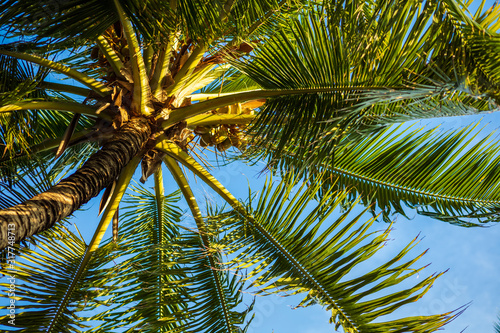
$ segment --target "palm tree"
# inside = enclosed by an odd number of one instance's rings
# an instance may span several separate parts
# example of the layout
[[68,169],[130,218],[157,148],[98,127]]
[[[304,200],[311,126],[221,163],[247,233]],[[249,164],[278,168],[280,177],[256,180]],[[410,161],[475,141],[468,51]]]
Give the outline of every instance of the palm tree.
[[[423,131],[407,124],[413,120],[489,112],[498,108],[500,80],[498,42],[499,8],[484,9],[484,1],[474,16],[458,1],[328,1],[321,3],[303,0],[194,1],[59,1],[9,0],[0,5],[2,30],[11,41],[0,47],[0,124],[3,152],[1,159],[0,246],[9,260],[4,272],[16,279],[17,310],[24,309],[8,323],[29,332],[129,331],[174,332],[238,332],[247,329],[252,306],[242,307],[242,288],[250,283],[262,294],[305,294],[300,306],[320,304],[331,312],[331,322],[346,332],[433,332],[462,312],[386,320],[382,317],[423,296],[440,274],[430,276],[409,289],[393,289],[423,269],[413,266],[420,257],[402,260],[415,244],[411,243],[379,268],[361,275],[349,273],[382,248],[391,228],[377,235],[367,231],[376,218],[350,217],[349,212],[358,204],[388,220],[391,212],[405,213],[402,204],[440,220],[469,227],[496,220],[500,204],[498,143],[488,136],[482,140],[473,126],[446,132],[434,129]],[[271,178],[259,193],[250,193],[248,201],[239,201],[210,173],[202,152],[210,149],[220,158],[265,162]],[[100,221],[89,244],[67,227],[64,219],[103,190]],[[211,207],[203,214],[187,178],[186,169],[204,182],[229,205]],[[177,203],[183,193],[196,227],[183,224]],[[166,166],[181,191],[165,195],[162,165]],[[153,174],[154,192],[130,182],[140,164],[143,183]],[[104,233],[112,221],[113,238],[102,241]],[[57,80],[65,77],[75,80],[75,84]],[[21,258],[11,260],[15,248]]]

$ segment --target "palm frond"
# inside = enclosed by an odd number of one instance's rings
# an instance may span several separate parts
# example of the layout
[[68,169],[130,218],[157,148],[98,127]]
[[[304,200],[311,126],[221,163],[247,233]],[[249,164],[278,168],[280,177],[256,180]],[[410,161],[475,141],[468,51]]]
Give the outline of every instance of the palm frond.
[[329,152],[318,148],[311,150],[311,159],[306,161],[294,154],[293,141],[280,160],[268,160],[269,166],[283,172],[292,172],[307,177],[326,172],[329,176],[324,185],[351,191],[348,202],[360,195],[363,203],[368,206],[374,204],[383,211],[385,220],[390,220],[389,215],[394,212],[405,215],[403,204],[415,209],[421,214],[462,226],[475,226],[489,222],[497,221],[500,198],[496,185],[499,180],[495,171],[500,161],[497,154],[499,148],[498,140],[493,133],[486,134],[477,128],[479,124],[473,124],[458,131],[441,131],[438,127],[425,131],[419,127],[402,125],[389,127],[375,135],[356,141],[352,141]]
[[[16,262],[12,270],[2,269],[2,274],[7,274],[16,280],[15,296],[17,300],[16,309],[21,312],[16,313],[16,324],[10,328],[17,328],[19,332],[86,332],[90,326],[85,324],[85,317],[76,314],[80,311],[89,310],[96,306],[94,301],[106,293],[105,280],[101,279],[98,273],[102,264],[109,259],[107,249],[102,248],[88,263],[81,275],[77,274],[81,264],[81,260],[87,248],[86,244],[80,237],[69,231],[66,227],[60,226],[37,236],[36,246],[32,248],[24,248],[16,257]],[[6,290],[6,284],[2,283],[2,289]]]
[[321,181],[304,183],[295,189],[297,182],[290,178],[285,178],[275,186],[270,180],[256,200],[255,206],[250,202],[246,216],[230,212],[218,217],[218,223],[233,227],[232,232],[227,232],[226,238],[232,240],[237,257],[232,261],[239,267],[252,267],[249,276],[263,293],[284,293],[288,294],[307,293],[300,306],[307,306],[319,303],[331,312],[331,321],[348,332],[432,332],[438,330],[458,314],[451,312],[438,315],[404,318],[381,322],[379,318],[392,312],[404,305],[415,301],[422,297],[441,274],[433,275],[422,280],[413,287],[405,290],[394,291],[393,287],[419,273],[425,267],[413,268],[414,263],[424,254],[407,261],[401,261],[415,245],[415,240],[393,258],[369,272],[354,277],[350,271],[373,256],[386,242],[391,227],[379,235],[367,232],[374,219],[359,224],[362,214],[349,221],[348,217],[351,207],[332,222],[328,218],[346,198],[347,193],[332,191],[325,193],[316,205],[312,200],[321,185]]
[[79,82],[91,89],[99,95],[104,97],[110,93],[110,89],[101,82],[87,75],[72,68],[55,61],[50,60],[40,55],[18,52],[15,50],[9,50],[13,47],[7,45],[3,45],[0,49],[0,54],[5,55],[30,62],[45,68],[53,70]]
[[[0,165],[0,179],[11,182],[18,178],[17,173],[24,169],[35,169],[39,166],[52,164],[53,155],[44,149],[38,149],[51,140],[61,137],[69,124],[72,116],[68,113],[50,110],[14,110],[0,113],[0,146],[1,150]],[[0,61],[3,65],[0,74],[0,105],[17,105],[33,103],[44,101],[67,103],[72,103],[68,97],[62,96],[56,98],[50,88],[41,88],[40,83],[47,74],[46,70],[38,68],[32,64],[12,57],[0,56]],[[70,149],[73,154],[65,154],[58,164],[74,165],[76,158],[86,159],[95,147],[91,144],[74,146]],[[94,125],[95,120],[90,117],[81,116],[75,130],[81,131]],[[85,138],[81,137],[79,142],[83,142]],[[76,103],[70,104],[78,107]]]
[[253,0],[251,1],[235,1],[230,13],[229,18],[232,28],[232,39],[230,46],[241,40],[248,42],[271,36],[277,31],[287,25],[285,20],[298,15],[308,8],[313,6],[306,1],[300,0],[286,1],[288,0]]
[[498,20],[500,17],[499,7],[495,4],[482,14],[481,9],[485,4],[484,0],[473,18],[468,15],[467,7],[461,1],[449,0],[443,1],[443,6],[448,15],[446,18],[452,26],[457,40],[452,47],[457,47],[455,52],[464,54],[462,58],[457,60],[463,61],[465,66],[473,73],[479,71],[483,74],[479,81],[474,79],[471,83],[476,85],[476,89],[486,90],[494,94],[498,89],[500,82],[500,70],[497,68],[500,63],[500,57],[498,53],[500,37],[498,33]]
[[341,30],[346,32],[347,42],[353,45],[363,39],[362,33],[365,33],[370,25],[370,21],[376,10],[375,1],[346,0],[348,1],[323,1],[322,5],[330,27],[341,27]]
[[[245,324],[246,317],[252,309],[253,303],[239,311],[237,307],[242,305],[243,301],[242,289],[244,281],[240,271],[228,269],[224,263],[221,253],[217,252],[219,248],[223,248],[225,244],[220,244],[216,239],[210,237],[210,248],[205,248],[201,241],[200,235],[195,233],[187,236],[183,239],[182,244],[185,249],[185,257],[189,265],[190,280],[189,292],[194,295],[193,304],[189,309],[193,316],[187,327],[191,330],[198,332],[214,332],[234,333],[245,332],[249,326],[251,319]],[[219,231],[208,228],[212,232]]]
[[0,198],[0,209],[4,209],[16,205],[29,199],[39,193],[48,190],[53,184],[53,180],[50,176],[50,170],[47,170],[43,167],[33,167],[37,163],[32,163],[30,168],[18,170],[17,178],[11,179],[10,183],[6,181],[0,181],[0,188],[2,192],[2,196]]
[[[19,101],[24,98],[46,98],[47,94],[43,91],[36,89],[37,83],[36,81],[46,76],[47,72],[38,70],[32,64],[24,62],[12,57],[0,55],[0,105],[4,105]],[[30,130],[32,121],[29,118],[17,113],[0,113],[0,131],[2,134],[2,140],[1,144],[4,150],[2,154],[9,150],[13,149],[15,144],[21,147],[26,146],[27,140],[31,135],[22,135]]]
[[[500,333],[500,325],[499,323],[495,323],[494,327],[495,331],[495,333]],[[499,319],[500,321],[500,316]]]
[[[110,10],[110,3],[100,1],[73,1],[69,2],[53,1],[42,4],[35,1],[18,2],[13,0],[4,2],[0,7],[1,18],[0,23],[18,35],[36,38],[38,43],[50,45],[54,47],[66,48],[70,46],[76,47],[86,44],[89,39],[94,40],[118,20],[118,15],[115,10]],[[175,27],[176,21],[168,2],[162,1],[149,1],[145,4],[126,0],[120,2],[127,16],[132,18],[133,23],[148,41],[154,41],[160,36],[165,37]]]
[[251,78],[232,67],[230,67],[220,78],[205,86],[201,91],[202,93],[207,94],[233,93],[238,92],[244,91],[248,91],[263,88],[251,79]]
[[10,158],[0,159],[0,188],[2,192],[2,196],[0,199],[0,208],[5,209],[21,203],[33,197],[38,194],[46,191],[55,184],[68,173],[82,166],[89,156],[96,152],[97,148],[94,143],[84,143],[69,147],[60,157],[57,161],[54,161],[55,151],[44,151],[34,154],[29,154],[21,155]]
[[[68,123],[68,119],[67,115],[59,112],[49,111],[27,111],[28,119],[30,120],[28,124],[34,124],[33,126],[29,126],[25,132],[13,126],[1,126],[5,124],[0,124],[0,130],[6,130],[8,135],[4,137],[8,140],[11,135],[13,140],[19,140],[26,139],[25,147],[19,147],[19,141],[15,141],[12,148],[6,145],[9,149],[2,151],[3,155],[0,159],[0,180],[11,183],[20,178],[19,174],[25,174],[39,168],[47,169],[48,165],[52,167],[50,173],[52,177],[57,178],[61,171],[68,172],[81,165],[95,152],[98,147],[97,143],[98,139],[93,132],[82,131],[80,136],[74,138],[75,140],[62,156],[56,161],[54,161],[56,145],[45,144],[52,142],[50,138],[56,138],[52,141],[59,143],[57,139],[62,136],[62,131]],[[89,126],[89,122],[88,118],[80,119],[78,127],[80,129],[84,126]],[[9,143],[9,141],[5,141],[5,145]]]
[[[123,202],[120,219],[120,231],[116,249],[117,257],[114,261],[116,266],[108,268],[117,277],[107,282],[116,289],[108,301],[109,310],[95,316],[94,320],[104,321],[99,330],[109,331],[121,326],[124,320],[132,324],[126,326],[126,332],[140,330],[146,332],[183,332],[183,324],[189,316],[186,310],[186,303],[189,297],[185,289],[186,281],[186,271],[179,265],[184,262],[182,257],[179,253],[179,246],[175,244],[180,234],[178,224],[182,213],[176,205],[180,198],[178,191],[166,196],[159,194],[158,196],[142,187],[134,187],[133,192]],[[106,242],[111,243],[112,239]],[[108,278],[103,274],[104,279]]]
[[164,161],[171,172],[186,200],[197,226],[197,230],[189,233],[183,239],[183,248],[187,249],[185,256],[189,258],[188,263],[189,270],[192,275],[189,291],[196,296],[193,300],[194,306],[190,308],[194,315],[188,326],[196,331],[215,332],[236,332],[247,329],[248,325],[243,328],[237,325],[242,325],[251,306],[245,310],[239,311],[235,309],[242,301],[241,289],[243,284],[243,280],[238,271],[232,272],[225,269],[221,259],[222,255],[219,251],[225,245],[218,242],[217,237],[219,226],[206,223],[191,189],[184,174],[176,162],[170,157],[165,157]]
[[[43,140],[56,138],[62,135],[70,120],[71,116],[60,112],[47,110],[36,110],[35,105],[31,111],[19,111],[15,109],[23,109],[22,105],[26,106],[36,102],[47,101],[66,103],[71,103],[70,99],[64,96],[54,97],[54,92],[41,87],[48,73],[47,69],[38,68],[31,63],[19,60],[13,57],[1,55],[0,60],[2,67],[0,74],[0,105],[6,109],[8,105],[12,105],[12,112],[4,111],[0,112],[0,128],[1,138],[0,147],[3,146],[2,159],[10,158],[20,153],[25,153],[29,151],[29,147],[38,144]],[[82,117],[76,130],[80,130],[84,127],[90,127],[93,121],[87,117]]]
[[[104,214],[89,245],[63,223],[21,243],[16,270],[1,269],[16,279],[17,323],[20,331],[79,332],[246,332],[253,304],[243,305],[242,289],[248,285],[259,294],[304,294],[298,308],[319,304],[331,312],[332,327],[349,333],[436,332],[462,312],[462,308],[442,314],[399,318],[397,310],[423,296],[443,272],[415,280],[425,269],[416,263],[424,254],[413,256],[416,240],[379,265],[375,256],[388,240],[390,230],[371,232],[373,223],[378,209],[387,222],[393,212],[407,214],[404,204],[422,214],[466,227],[499,220],[500,145],[493,133],[485,137],[475,125],[452,131],[416,129],[404,122],[420,119],[475,114],[500,109],[499,7],[485,9],[485,0],[473,16],[459,0],[427,1],[416,0],[322,1],[294,0],[88,0],[61,1],[7,0],[0,3],[0,24],[8,44],[0,45],[0,209],[10,207],[47,189],[85,161],[113,132],[116,146],[127,148],[117,129],[131,120],[142,125],[141,139],[132,133],[126,137],[141,145],[125,166],[119,155],[115,160],[94,158],[88,168],[95,177],[72,194],[97,193],[110,182],[114,184],[103,202]],[[247,204],[239,201],[194,158],[203,136],[220,151],[253,143],[241,156],[266,161],[273,176],[282,175],[279,183],[267,182],[260,194],[251,193]],[[210,207],[204,218],[179,161],[226,201],[233,211]],[[193,229],[181,217],[179,191],[165,196],[160,163],[165,161],[187,202],[197,228]],[[154,193],[142,186],[127,188],[142,158],[144,176],[155,173]],[[113,237],[98,246],[113,218]],[[79,82],[77,87],[50,81],[71,78]],[[55,149],[61,142],[70,144],[57,160]],[[350,217],[358,202],[367,206],[363,213]],[[84,113],[69,126],[72,115],[54,110]],[[125,191],[130,192],[118,215],[118,208]],[[110,180],[108,169],[121,176]],[[61,210],[53,209],[46,214],[49,218]]]
[[[234,39],[240,37],[253,37],[265,31],[272,31],[270,26],[276,23],[285,13],[295,13],[306,1],[274,1],[264,0],[215,2],[206,0],[172,1],[150,1],[140,4],[134,1],[123,0],[119,3],[147,44],[155,44],[160,38],[166,38],[177,30],[194,40],[201,39],[207,41],[222,38],[227,35]],[[9,28],[11,37],[32,37],[39,45],[49,45],[53,48],[77,47],[86,44],[88,40],[94,40],[118,20],[118,13],[109,10],[110,4],[106,2],[94,1],[73,1],[69,3],[58,1],[53,1],[41,6],[35,1],[20,2],[11,0],[6,2],[0,6],[0,24]]]
[[[290,22],[291,32],[283,31],[254,52],[248,61],[235,61],[234,65],[264,89],[304,89],[304,93],[270,98],[262,109],[252,130],[256,137],[254,144],[265,150],[266,142],[278,142],[273,150],[267,152],[278,159],[287,142],[292,141],[302,149],[296,150],[296,154],[305,156],[312,142],[329,150],[348,134],[353,138],[366,135],[393,123],[416,119],[477,113],[498,109],[494,94],[485,89],[472,91],[469,82],[475,78],[473,73],[466,80],[461,74],[466,70],[462,64],[453,62],[454,54],[441,54],[452,38],[445,24],[432,23],[433,16],[442,9],[429,2],[424,4],[414,1],[397,4],[393,1],[380,1],[367,19],[367,31],[363,36],[364,40],[353,42],[340,27],[327,26],[318,14],[311,14],[300,19]],[[307,91],[312,87],[321,87],[326,90],[315,94]],[[326,142],[318,142],[325,132],[331,134]],[[379,22],[378,17],[388,18]],[[436,52],[436,62],[432,56]]]
[[11,102],[20,100],[22,97],[43,98],[47,96],[42,90],[35,90],[36,82],[38,80],[44,79],[48,73],[47,70],[41,69],[37,69],[33,64],[5,55],[0,55],[0,94],[1,92],[0,103],[3,105]]

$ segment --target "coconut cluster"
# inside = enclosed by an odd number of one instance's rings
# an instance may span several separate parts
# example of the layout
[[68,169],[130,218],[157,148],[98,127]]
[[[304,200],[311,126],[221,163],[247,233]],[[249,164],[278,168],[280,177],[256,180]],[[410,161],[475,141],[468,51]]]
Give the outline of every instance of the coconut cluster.
[[[249,139],[246,133],[247,125],[239,124],[230,124],[232,125],[218,124],[220,125],[206,126],[196,126],[193,132],[200,137],[199,143],[201,147],[215,147],[218,151],[223,152],[232,147],[244,150],[248,143]],[[238,103],[238,104],[226,106],[212,111],[212,114],[232,114],[236,115],[241,114],[254,114],[253,108],[245,107],[245,104]]]

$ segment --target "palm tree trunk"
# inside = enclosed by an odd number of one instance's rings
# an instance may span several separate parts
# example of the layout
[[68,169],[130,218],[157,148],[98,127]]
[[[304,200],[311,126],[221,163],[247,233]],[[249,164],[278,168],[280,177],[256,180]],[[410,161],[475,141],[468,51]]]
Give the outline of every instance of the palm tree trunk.
[[47,191],[37,195],[31,199],[8,209],[0,210],[0,250],[6,247],[14,241],[18,242],[28,237],[48,229],[56,222],[71,214],[83,204],[87,202],[115,180],[123,168],[142,148],[151,134],[151,127],[143,119],[133,119],[120,128],[110,140],[104,144],[101,150],[89,158],[82,167],[69,177],[64,179]]

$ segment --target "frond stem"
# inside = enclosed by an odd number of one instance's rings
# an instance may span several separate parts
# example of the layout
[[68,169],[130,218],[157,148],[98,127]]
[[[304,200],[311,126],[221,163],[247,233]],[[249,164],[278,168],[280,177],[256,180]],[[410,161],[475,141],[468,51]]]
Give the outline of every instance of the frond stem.
[[87,97],[92,91],[92,90],[80,87],[69,85],[52,82],[43,81],[38,84],[39,88],[54,90],[60,92],[65,92],[78,95],[81,96]]
[[73,291],[85,270],[86,270],[94,252],[96,251],[105,232],[117,209],[125,190],[129,183],[140,160],[140,157],[135,156],[123,170],[118,179],[116,188],[112,195],[110,203],[106,208],[102,218],[94,234],[92,239],[87,248],[78,268],[74,275],[70,286],[66,292],[54,317],[46,332],[49,332],[68,303]]
[[204,43],[199,43],[201,44],[196,45],[189,57],[184,64],[180,69],[175,76],[175,81],[166,91],[167,95],[174,95],[183,88],[192,73],[202,58],[207,48]]
[[170,71],[170,59],[174,46],[177,41],[177,35],[174,33],[170,33],[169,40],[166,47],[161,49],[158,59],[155,66],[153,75],[150,83],[153,96],[159,97],[163,91],[162,82],[167,75]]
[[370,183],[393,188],[398,191],[415,193],[424,196],[435,198],[443,199],[449,201],[458,201],[475,203],[482,204],[489,204],[496,205],[500,204],[500,200],[483,200],[471,198],[460,197],[450,196],[419,190],[405,186],[387,182],[370,177],[365,176],[339,168],[335,167],[329,167],[333,172],[339,175],[344,175],[351,178],[355,178],[370,182]]
[[233,209],[244,217],[248,222],[254,226],[257,231],[277,249],[281,255],[282,255],[305,277],[315,285],[317,290],[326,296],[342,317],[355,329],[357,328],[329,294],[303,266],[285,249],[275,240],[273,236],[268,233],[244,208],[240,203],[221,183],[186,153],[179,148],[173,143],[165,142],[163,146],[164,151],[170,156],[172,156],[193,172],[199,177],[233,207]]
[[185,166],[209,186],[226,201],[237,211],[243,214],[245,211],[237,199],[214,177],[202,166],[197,161],[171,141],[167,140],[160,140],[156,147],[158,149],[164,152]]
[[[50,139],[40,143],[28,148],[28,152],[20,152],[11,157],[0,158],[0,164],[11,159],[15,159],[20,157],[27,156],[48,150],[54,149],[58,147],[62,139],[62,136],[54,139]],[[69,145],[70,147],[74,143],[79,141],[83,138],[91,136],[96,131],[90,130],[84,130],[74,133]]]
[[290,95],[319,93],[332,92],[361,91],[376,90],[384,90],[388,88],[384,87],[323,87],[321,88],[287,89],[263,89],[234,93],[211,99],[187,106],[175,109],[170,113],[169,118],[162,123],[163,128],[167,128],[178,122],[206,112],[212,110],[229,105],[260,99]]
[[246,114],[200,114],[202,115],[195,116],[186,120],[188,128],[193,128],[197,126],[206,126],[226,124],[237,124],[244,125],[249,124],[255,119],[256,115]]
[[22,102],[17,102],[0,107],[0,113],[17,111],[26,110],[52,110],[65,111],[93,116],[111,121],[112,117],[104,112],[96,113],[97,109],[94,107],[75,102],[63,101],[20,101]]
[[106,59],[111,66],[116,76],[124,81],[125,78],[121,72],[124,66],[121,60],[113,49],[108,42],[105,37],[101,35],[97,38],[96,42],[100,50],[104,55]]
[[130,21],[126,16],[124,11],[118,0],[114,0],[115,6],[117,10],[129,48],[131,57],[131,61],[134,83],[132,103],[132,109],[135,113],[150,116],[154,111],[150,104],[151,91],[150,90],[149,82],[144,61],[139,43],[137,37]]
[[86,75],[80,72],[57,62],[51,61],[40,56],[17,52],[4,50],[0,49],[0,54],[2,54],[26,61],[31,62],[46,68],[52,69],[71,78],[72,78],[85,85],[94,91],[102,97],[103,97],[111,93],[111,90],[102,83],[89,76]]
[[[196,200],[187,180],[184,174],[173,158],[169,156],[165,156],[164,161],[171,172],[185,198],[192,213],[198,228],[203,245],[206,251],[210,251],[210,241],[207,236],[207,230],[200,210]],[[232,326],[230,320],[227,301],[223,291],[222,283],[216,269],[216,264],[213,256],[208,253],[206,254],[210,264],[210,270],[214,279],[225,321],[229,333],[233,332]]]
[[[165,236],[164,232],[163,217],[164,214],[163,209],[163,204],[164,188],[162,171],[160,166],[154,174],[155,198],[157,214],[158,224],[158,244],[162,244]],[[163,262],[165,257],[163,248],[160,247],[158,259],[160,263],[161,267],[163,267]],[[163,288],[160,288],[159,294],[159,298],[160,304],[164,304],[165,297]],[[160,318],[163,318],[165,315],[164,310],[164,306],[159,306],[158,309]],[[160,285],[164,286],[165,280],[164,276],[162,273],[159,277]]]

